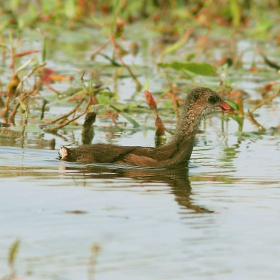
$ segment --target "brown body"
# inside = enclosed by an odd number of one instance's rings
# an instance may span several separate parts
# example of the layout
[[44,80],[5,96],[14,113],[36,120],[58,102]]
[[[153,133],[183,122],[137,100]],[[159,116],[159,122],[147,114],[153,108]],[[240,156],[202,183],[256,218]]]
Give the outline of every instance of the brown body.
[[191,156],[197,131],[202,118],[214,112],[223,112],[235,114],[235,110],[226,103],[213,91],[207,88],[196,88],[190,92],[186,99],[181,117],[180,123],[171,141],[165,145],[157,148],[136,146],[122,146],[107,144],[99,144],[85,145],[75,148],[71,148],[61,147],[59,154],[60,159],[72,162],[89,163],[112,163],[128,165],[151,167],[164,167],[188,161]]

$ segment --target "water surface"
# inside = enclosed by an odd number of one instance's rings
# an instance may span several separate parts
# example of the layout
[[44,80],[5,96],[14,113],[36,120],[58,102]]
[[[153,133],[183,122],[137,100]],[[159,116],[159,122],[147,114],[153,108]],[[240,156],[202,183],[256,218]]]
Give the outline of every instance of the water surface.
[[[276,279],[280,269],[276,261],[280,256],[279,220],[280,216],[280,167],[279,160],[280,152],[278,135],[263,134],[261,138],[241,140],[235,136],[236,124],[230,119],[227,132],[222,132],[219,118],[215,116],[207,121],[212,124],[200,135],[193,156],[191,168],[182,167],[170,170],[123,168],[116,166],[103,166],[70,164],[56,160],[57,151],[9,147],[0,146],[0,186],[1,190],[0,241],[0,270],[3,276],[8,273],[6,257],[10,246],[16,238],[22,240],[16,264],[16,270],[19,276],[29,279],[85,279],[92,276],[90,266],[91,247],[96,244],[100,249],[94,269],[94,279]],[[124,136],[118,141],[122,144],[131,139]],[[152,134],[148,133],[146,141],[153,142]],[[141,138],[140,132],[130,138]]]

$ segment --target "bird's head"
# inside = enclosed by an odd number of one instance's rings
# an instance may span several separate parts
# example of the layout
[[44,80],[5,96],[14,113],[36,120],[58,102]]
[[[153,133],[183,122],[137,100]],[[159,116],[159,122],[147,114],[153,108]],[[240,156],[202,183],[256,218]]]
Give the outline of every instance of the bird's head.
[[193,89],[189,94],[186,100],[186,105],[189,106],[191,105],[193,110],[200,114],[203,117],[215,112],[220,112],[232,114],[237,115],[237,112],[228,104],[215,92],[211,89],[202,87],[198,87],[198,88]]

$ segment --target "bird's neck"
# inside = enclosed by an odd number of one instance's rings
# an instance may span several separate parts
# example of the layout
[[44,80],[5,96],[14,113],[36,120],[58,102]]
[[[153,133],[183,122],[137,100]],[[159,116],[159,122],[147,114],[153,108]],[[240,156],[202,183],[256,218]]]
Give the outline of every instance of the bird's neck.
[[202,112],[199,111],[199,108],[195,108],[195,106],[193,105],[189,105],[184,111],[181,115],[179,124],[174,134],[172,141],[181,141],[182,139],[186,139],[191,136],[196,134],[199,127],[201,121],[203,117]]
[[169,165],[178,163],[190,160],[191,155],[194,147],[196,134],[202,117],[196,112],[192,110],[187,110],[181,115],[181,119],[177,129],[176,130],[174,135],[170,142],[158,148],[158,150],[167,155],[167,159],[164,162],[164,164],[168,163]]

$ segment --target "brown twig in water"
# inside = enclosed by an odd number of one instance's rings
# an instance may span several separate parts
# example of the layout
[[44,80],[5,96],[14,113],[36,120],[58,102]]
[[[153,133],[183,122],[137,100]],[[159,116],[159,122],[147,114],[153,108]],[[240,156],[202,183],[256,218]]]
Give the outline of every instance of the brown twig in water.
[[43,102],[42,107],[40,120],[42,120],[44,117],[45,109],[47,102],[47,100],[43,98]]
[[[39,68],[45,65],[47,63],[45,62],[38,65],[29,71],[27,75],[20,79],[20,81],[17,87],[15,92],[15,96],[19,95],[18,94],[18,92],[23,92],[23,84],[25,80],[29,77]],[[15,115],[20,104],[20,102],[18,102],[18,103],[14,108],[9,119],[12,123],[15,116]],[[5,113],[7,116],[9,109],[10,95],[9,93],[6,100],[5,109]],[[17,73],[23,69],[35,59],[31,59],[28,61],[15,72]],[[28,95],[27,93],[26,96],[24,96],[22,100],[26,98]]]
[[[106,112],[108,117],[110,117],[113,122],[117,128],[118,126],[118,125],[115,119],[118,115],[119,114],[118,110],[117,113],[113,113],[113,115],[109,110],[109,108],[110,106],[106,108]],[[114,106],[113,108],[115,109]]]
[[[46,65],[46,62],[44,62],[40,64],[35,67],[28,72],[27,75],[20,79],[19,85],[17,86],[17,90],[22,92],[23,86],[24,81],[32,75],[37,69]],[[26,62],[23,66],[18,69],[17,68],[16,74],[23,69],[35,59],[30,59],[30,60]],[[17,94],[17,93],[16,91],[16,96]]]
[[265,132],[266,130],[261,124],[257,122],[250,111],[249,109],[248,112],[250,119],[253,124],[257,126],[260,132]]
[[24,136],[25,131],[28,121],[28,114],[29,113],[25,112],[25,117],[26,115],[22,129],[21,137],[23,138]]
[[9,122],[13,124],[14,124],[14,118],[20,105],[20,102],[18,102],[14,107],[11,114],[9,118]]
[[[25,94],[18,102],[14,108],[9,118],[9,122],[13,124],[14,124],[14,120],[15,114],[16,114],[19,107],[25,99],[26,99],[30,96],[27,94]],[[24,135],[25,129],[27,125],[28,121],[28,109],[26,104],[25,112],[26,116],[24,122],[21,134],[21,137],[25,136]]]
[[110,40],[112,43],[115,51],[123,67],[125,67],[136,84],[136,87],[138,91],[140,91],[142,86],[141,85],[141,84],[133,73],[129,66],[125,64],[123,60],[115,40],[114,35],[112,32],[110,35]]
[[5,117],[8,116],[9,107],[10,99],[10,95],[8,95],[6,99],[4,113],[3,114]]
[[14,119],[18,109],[22,101],[28,97],[30,97],[30,93],[32,93],[33,92],[34,95],[34,91],[36,93],[38,93],[38,91],[37,90],[24,94],[24,92],[22,92],[22,96],[14,107],[11,113],[9,118],[9,122],[13,123],[14,125]]
[[[18,68],[14,74],[14,75],[18,75],[19,72],[25,68],[32,62],[33,62],[34,58],[32,58],[30,59],[26,62],[20,67]],[[35,68],[37,68],[36,66]]]
[[103,45],[90,56],[90,59],[92,59],[99,53],[104,49],[105,49],[107,45],[111,42],[111,39]]
[[83,72],[80,79],[83,84],[84,84],[84,76],[86,72],[84,70]]
[[251,113],[252,113],[257,109],[264,105],[265,104],[269,103],[270,102],[280,94],[280,89],[278,89],[274,94],[269,97],[265,99],[255,106],[248,111]]
[[86,99],[82,99],[76,106],[76,107],[71,110],[71,111],[66,114],[62,115],[62,116],[57,118],[54,120],[49,122],[48,125],[51,124],[55,123],[60,120],[66,118],[75,112],[81,105],[85,100]]
[[44,81],[44,85],[49,89],[52,91],[58,96],[60,95],[60,92],[53,88],[49,83],[45,82]]
[[[76,120],[82,116],[86,113],[88,109],[91,104],[91,98],[88,102],[88,103],[84,111],[80,114],[70,120],[63,123],[54,127],[47,129],[45,130],[48,131],[55,131],[64,127],[72,122]],[[78,109],[77,107],[76,110]]]
[[30,72],[22,79],[22,83],[23,82],[29,77],[38,69],[45,66],[47,63],[48,62],[43,62],[41,63],[34,68],[30,70]]

